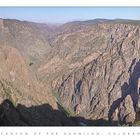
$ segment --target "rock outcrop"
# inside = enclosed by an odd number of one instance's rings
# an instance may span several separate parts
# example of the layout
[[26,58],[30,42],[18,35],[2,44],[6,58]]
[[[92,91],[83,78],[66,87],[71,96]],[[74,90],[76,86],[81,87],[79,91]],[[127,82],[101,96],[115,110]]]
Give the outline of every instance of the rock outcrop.
[[127,124],[131,124],[131,126],[134,122],[136,117],[135,109],[134,111],[133,103],[132,99],[130,95],[127,95],[124,100],[121,104],[119,108],[119,117],[121,118],[119,118],[121,122]]

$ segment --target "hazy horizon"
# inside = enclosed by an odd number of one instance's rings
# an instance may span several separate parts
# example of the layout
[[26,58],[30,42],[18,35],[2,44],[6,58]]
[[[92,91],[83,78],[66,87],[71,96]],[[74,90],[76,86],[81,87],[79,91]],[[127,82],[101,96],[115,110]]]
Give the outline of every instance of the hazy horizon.
[[129,20],[136,21],[140,21],[140,20],[130,19],[126,19],[122,18],[124,19],[120,18],[122,19],[118,18],[112,19],[98,18],[90,19],[82,20],[78,20],[74,19],[76,20],[67,21],[63,23],[59,23],[51,22],[53,23],[49,22],[41,22],[26,20],[24,20],[12,18],[1,18],[0,16],[0,19],[9,20],[14,20],[26,22],[30,22],[42,24],[47,24],[54,25],[52,24],[57,25],[59,25],[57,26],[64,24],[72,22],[79,22],[90,21],[98,19],[101,20],[99,19],[104,20],[113,20],[111,21],[116,20]]
[[7,19],[15,19],[23,21],[37,22],[40,23],[58,24],[62,24],[68,22],[77,21],[81,21],[99,19],[111,19],[109,20],[118,19],[123,19],[136,20],[140,20],[140,14],[139,16],[140,11],[140,7],[0,7],[0,18]]

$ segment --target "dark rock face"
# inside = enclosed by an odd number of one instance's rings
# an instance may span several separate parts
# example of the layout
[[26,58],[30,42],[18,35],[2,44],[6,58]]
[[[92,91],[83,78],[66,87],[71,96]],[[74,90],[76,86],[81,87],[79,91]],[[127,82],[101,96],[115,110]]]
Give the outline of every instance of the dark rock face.
[[[104,24],[99,26],[103,28],[98,30],[99,34],[101,29],[102,33],[101,37],[104,36],[107,43],[104,46],[102,53],[96,58],[87,64],[83,65],[79,68],[70,73],[57,83],[56,87],[58,88],[58,93],[61,100],[64,105],[65,106],[75,112],[79,116],[83,116],[88,119],[96,120],[100,119],[111,120],[115,120],[119,122],[128,123],[134,122],[135,118],[135,113],[138,102],[139,92],[139,79],[140,67],[139,63],[140,53],[140,32],[139,26],[131,25],[119,24],[109,25]],[[101,49],[97,42],[97,44],[96,48],[99,52]]]

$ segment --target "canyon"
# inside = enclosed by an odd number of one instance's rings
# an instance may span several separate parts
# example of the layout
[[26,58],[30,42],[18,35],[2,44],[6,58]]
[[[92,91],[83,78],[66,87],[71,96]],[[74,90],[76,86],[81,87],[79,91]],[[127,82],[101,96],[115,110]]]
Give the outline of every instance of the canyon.
[[140,97],[140,21],[116,19],[117,20],[98,19],[83,21],[74,21],[59,25],[52,25],[40,23],[36,23],[11,19],[0,19],[0,125],[3,126],[72,126],[108,126],[139,125]]

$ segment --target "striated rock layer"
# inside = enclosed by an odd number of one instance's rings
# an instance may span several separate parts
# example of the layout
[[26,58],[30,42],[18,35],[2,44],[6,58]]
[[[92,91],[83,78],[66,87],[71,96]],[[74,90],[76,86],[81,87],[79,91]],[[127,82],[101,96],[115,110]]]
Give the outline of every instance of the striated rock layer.
[[[102,119],[111,121],[115,120],[121,123],[133,123],[135,119],[136,108],[138,107],[139,92],[140,82],[140,48],[140,26],[131,24],[119,23],[103,23],[105,24],[100,24],[89,27],[91,32],[84,33],[84,37],[85,43],[88,39],[88,45],[84,45],[85,49],[90,46],[91,50],[90,53],[98,53],[96,56],[88,60],[91,62],[85,64],[83,63],[77,68],[54,81],[55,88],[58,89],[59,98],[63,104],[77,115],[79,116],[83,116],[87,119],[96,120]],[[74,35],[78,35],[76,39],[80,40],[83,36],[76,32]],[[100,40],[97,39],[101,39],[104,43],[100,45]]]

